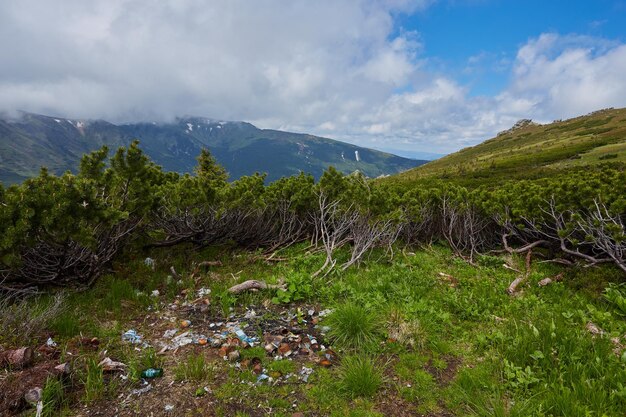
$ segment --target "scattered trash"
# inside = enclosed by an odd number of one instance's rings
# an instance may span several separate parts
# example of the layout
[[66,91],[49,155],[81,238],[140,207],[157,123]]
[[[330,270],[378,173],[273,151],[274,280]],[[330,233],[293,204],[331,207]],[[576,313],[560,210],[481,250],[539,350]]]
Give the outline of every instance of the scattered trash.
[[309,376],[313,373],[313,368],[303,367],[302,368],[299,373],[300,377],[301,380],[306,383],[308,380]]
[[228,360],[229,360],[233,362],[239,359],[240,357],[240,353],[238,350],[234,350],[228,353]]
[[174,405],[168,404],[164,406],[164,408],[166,412],[169,412],[173,410],[174,409]]
[[122,341],[127,341],[133,344],[141,344],[142,342],[142,336],[137,333],[134,329],[131,329],[127,331],[122,335]]
[[32,349],[28,347],[23,347],[18,349],[12,350],[8,350],[0,352],[0,366],[7,366],[12,368],[17,369],[27,366],[33,361],[34,355]]
[[152,385],[148,383],[145,387],[137,389],[135,389],[131,391],[131,395],[141,395],[148,392],[152,389]]
[[164,372],[162,368],[150,368],[145,370],[141,373],[141,377],[144,378],[154,378],[163,376]]
[[42,399],[43,393],[43,389],[39,387],[35,387],[35,388],[30,389],[25,393],[24,398],[27,402],[31,404],[35,404],[41,401]]
[[252,347],[257,343],[258,343],[258,338],[254,337],[248,337],[244,331],[237,327],[233,329],[235,334],[242,342],[246,343]]
[[257,379],[256,384],[259,385],[264,381],[266,380],[270,383],[272,378],[267,375],[268,374],[263,373],[259,375]]
[[106,357],[98,364],[99,368],[100,366],[104,372],[111,372],[124,371],[127,365],[121,362],[113,361],[110,357]]
[[169,329],[171,330],[166,330],[163,335],[163,338],[171,339],[177,333],[177,329]]
[[57,343],[50,337],[49,337],[46,342],[46,346],[54,348],[55,347],[57,347]]
[[211,294],[211,289],[206,288],[202,287],[204,288],[200,288],[197,292],[197,297],[204,297]]
[[191,326],[191,321],[189,320],[182,320],[180,323],[181,327],[186,328]]
[[160,293],[158,289],[156,289],[152,291],[151,294],[152,297],[159,297],[160,295]]
[[189,331],[182,333],[172,339],[173,348],[181,347],[193,343],[193,339],[190,335]]
[[148,257],[144,260],[144,264],[153,270],[155,269],[156,264],[155,260],[149,257]]

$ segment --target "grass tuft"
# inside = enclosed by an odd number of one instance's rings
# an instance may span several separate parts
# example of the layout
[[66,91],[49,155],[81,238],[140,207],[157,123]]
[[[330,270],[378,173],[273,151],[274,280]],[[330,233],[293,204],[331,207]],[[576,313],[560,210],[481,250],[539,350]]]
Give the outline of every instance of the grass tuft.
[[65,400],[64,395],[64,389],[63,382],[56,378],[48,378],[42,390],[42,397],[43,409],[41,415],[43,417],[53,417],[59,415],[58,412],[63,405]]
[[101,398],[104,394],[105,390],[105,386],[103,372],[96,359],[91,358],[87,360],[85,375],[83,380],[85,392],[84,396],[84,400],[86,403],[90,403]]
[[379,337],[379,332],[380,322],[376,314],[359,305],[351,303],[347,303],[340,306],[329,316],[328,321],[330,328],[328,335],[334,342],[337,346],[348,349],[359,350],[370,350],[374,348]]
[[341,377],[341,390],[347,395],[352,398],[361,397],[371,397],[376,393],[383,382],[383,378],[379,369],[373,360],[368,357],[360,356],[348,356],[343,359],[340,371]]
[[175,375],[174,377],[176,381],[203,381],[208,379],[211,373],[211,369],[202,354],[195,355],[192,355],[187,358],[186,362],[179,363],[175,370]]

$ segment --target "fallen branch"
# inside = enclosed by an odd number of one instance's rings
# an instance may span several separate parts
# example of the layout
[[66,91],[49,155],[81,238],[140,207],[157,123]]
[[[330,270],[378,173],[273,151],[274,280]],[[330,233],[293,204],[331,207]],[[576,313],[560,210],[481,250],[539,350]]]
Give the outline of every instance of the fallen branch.
[[548,285],[554,282],[557,282],[563,279],[563,273],[560,273],[555,276],[546,278],[538,282],[538,286],[543,287]]
[[175,279],[180,280],[181,278],[179,274],[176,271],[173,265],[172,267],[171,265],[170,270],[170,271],[172,275]]
[[442,272],[439,272],[439,276],[442,277],[442,280],[447,282],[451,287],[456,288],[458,284],[458,280],[453,276]]
[[604,335],[604,331],[597,326],[597,325],[592,322],[588,322],[586,325],[586,328],[594,337],[600,335],[600,336]]
[[218,260],[219,261],[205,261],[198,263],[197,268],[206,267],[218,266],[219,267],[223,266],[222,262]]
[[[525,265],[526,269],[525,273],[520,275],[511,283],[507,289],[507,293],[510,295],[514,295],[517,291],[517,287],[523,282],[527,280],[530,275],[530,266],[532,253],[532,249],[529,249],[526,256],[526,260]],[[509,268],[512,269],[514,268]]]
[[255,280],[248,280],[244,282],[233,286],[228,289],[228,292],[235,294],[251,290],[277,289],[279,290],[286,291],[286,286],[283,284],[268,284],[264,282]]

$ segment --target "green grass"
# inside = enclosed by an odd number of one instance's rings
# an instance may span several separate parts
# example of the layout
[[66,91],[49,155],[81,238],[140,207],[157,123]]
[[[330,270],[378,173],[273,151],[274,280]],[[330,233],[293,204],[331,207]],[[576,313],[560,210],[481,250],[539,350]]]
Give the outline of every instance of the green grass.
[[329,336],[335,344],[349,350],[371,350],[375,349],[380,333],[380,321],[376,313],[362,306],[352,303],[347,303],[338,306],[328,318],[327,323],[330,327]]
[[190,381],[199,382],[208,380],[211,374],[211,368],[209,364],[207,364],[205,357],[201,354],[195,354],[190,356],[184,361],[178,364],[175,370],[175,380],[180,381]]
[[422,182],[438,178],[471,187],[504,179],[532,178],[553,175],[564,169],[599,164],[606,162],[626,162],[626,109],[616,109],[541,126],[529,126],[488,140],[476,146],[464,149],[419,167],[379,181],[386,184]]
[[[82,349],[61,360],[73,360],[75,395],[62,397],[57,387],[49,386],[50,398],[63,398],[56,410],[97,407],[101,399],[114,399],[135,387],[141,371],[150,367],[164,367],[166,377],[180,382],[181,402],[196,401],[197,388],[210,387],[217,415],[232,415],[236,412],[254,415],[260,406],[287,417],[296,411],[318,415],[384,416],[390,401],[398,401],[413,415],[502,416],[620,416],[626,408],[626,367],[610,338],[625,335],[623,274],[608,265],[591,268],[565,268],[553,264],[533,262],[530,278],[517,298],[508,296],[505,290],[517,274],[502,267],[503,258],[493,255],[478,257],[474,266],[454,257],[448,247],[434,244],[413,253],[398,251],[391,262],[378,250],[359,267],[334,274],[331,281],[314,279],[305,285],[300,278],[315,271],[323,259],[321,254],[307,255],[300,244],[280,254],[290,260],[273,265],[253,260],[255,253],[210,248],[194,252],[181,247],[149,253],[160,262],[156,271],[148,273],[142,265],[143,255],[115,265],[113,273],[86,292],[67,296],[63,312],[41,326],[54,329],[62,352],[71,348],[77,330],[85,337],[98,336],[107,355],[128,365],[129,383],[102,375],[95,352]],[[201,287],[212,288],[211,305],[206,317],[216,317],[232,307],[239,312],[250,306],[269,305],[278,312],[299,307],[334,308],[332,315],[319,321],[321,326],[332,326],[322,341],[339,353],[339,364],[326,369],[313,361],[272,360],[261,347],[241,349],[241,359],[259,358],[267,372],[276,378],[298,372],[303,365],[314,369],[306,384],[290,382],[256,385],[257,375],[250,371],[236,368],[208,353],[212,347],[187,346],[174,355],[158,356],[153,348],[139,349],[120,340],[121,333],[131,327],[145,335],[154,334],[150,325],[171,312],[165,309],[183,289],[195,290]],[[280,304],[271,303],[274,291],[231,296],[223,307],[220,296],[233,283],[253,278],[270,282],[292,275],[304,299]],[[174,264],[182,277],[188,276],[192,260],[221,259],[225,265],[202,274],[197,282],[167,283],[168,265]],[[538,280],[564,272],[563,280],[543,288],[537,287]],[[137,293],[159,288],[163,296],[146,303]],[[605,331],[605,336],[592,337],[584,327],[590,320]],[[453,288],[439,273],[451,274],[457,282]],[[12,346],[11,342],[1,339],[2,346]],[[117,312],[114,305],[124,305]]]
[[362,397],[371,397],[376,394],[383,382],[383,378],[378,364],[368,356],[347,356],[342,361],[342,365],[340,371],[340,387],[341,391],[351,398]]
[[102,370],[98,365],[98,360],[94,358],[87,359],[87,361],[85,369],[83,382],[84,388],[84,401],[87,403],[91,403],[104,397],[106,389]]
[[41,398],[43,405],[42,417],[51,417],[58,416],[61,408],[65,405],[65,388],[63,382],[57,378],[48,378],[43,388]]

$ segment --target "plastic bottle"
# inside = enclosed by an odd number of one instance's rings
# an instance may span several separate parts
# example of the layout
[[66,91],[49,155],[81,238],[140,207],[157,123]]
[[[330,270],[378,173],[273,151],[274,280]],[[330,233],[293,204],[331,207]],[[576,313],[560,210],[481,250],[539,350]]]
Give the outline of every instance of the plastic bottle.
[[163,369],[161,368],[150,368],[145,370],[141,373],[142,378],[152,378],[161,377],[163,374]]

